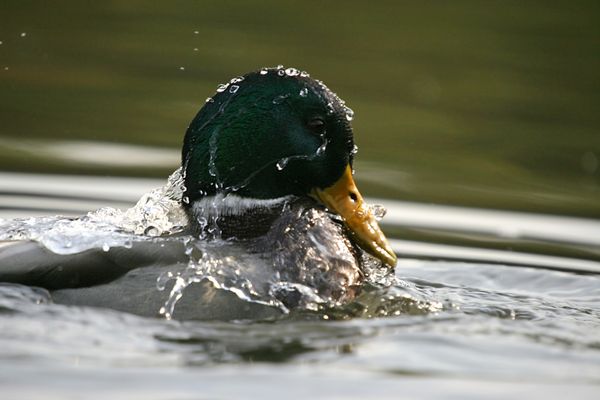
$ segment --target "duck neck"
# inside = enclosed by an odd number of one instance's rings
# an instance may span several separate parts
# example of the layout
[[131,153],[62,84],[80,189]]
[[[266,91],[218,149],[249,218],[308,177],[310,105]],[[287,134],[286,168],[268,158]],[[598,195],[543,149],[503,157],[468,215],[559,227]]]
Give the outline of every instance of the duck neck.
[[261,199],[247,198],[229,194],[227,195],[218,194],[214,196],[204,197],[193,202],[188,206],[187,211],[194,233],[200,237],[210,237],[226,239],[232,238],[243,239],[248,239],[261,236],[267,233],[275,220],[293,203],[299,200],[294,196],[286,196],[274,199]]

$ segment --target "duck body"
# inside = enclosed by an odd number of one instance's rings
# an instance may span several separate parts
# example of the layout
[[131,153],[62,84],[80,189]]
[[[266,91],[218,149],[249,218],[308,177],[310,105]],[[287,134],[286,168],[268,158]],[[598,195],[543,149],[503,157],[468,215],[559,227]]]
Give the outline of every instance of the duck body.
[[[363,276],[361,261],[365,250],[392,268],[396,258],[352,180],[352,163],[355,151],[350,121],[352,113],[337,96],[321,83],[294,69],[272,68],[250,73],[221,86],[194,118],[185,135],[182,156],[183,191],[180,201],[190,223],[183,233],[195,235],[190,251],[190,241],[171,240],[159,247],[153,242],[137,242],[127,248],[93,249],[77,254],[57,255],[35,242],[14,242],[0,247],[0,281],[41,287],[50,291],[55,302],[74,305],[104,307],[146,316],[156,316],[180,290],[181,299],[167,312],[177,319],[256,319],[276,317],[283,311],[300,306],[313,294],[332,305],[347,302],[359,291]],[[166,272],[177,278],[157,291],[157,278]],[[216,271],[202,269],[211,263],[220,266]],[[179,287],[182,278],[187,277],[186,285]],[[195,253],[201,254],[200,259],[193,259]]]

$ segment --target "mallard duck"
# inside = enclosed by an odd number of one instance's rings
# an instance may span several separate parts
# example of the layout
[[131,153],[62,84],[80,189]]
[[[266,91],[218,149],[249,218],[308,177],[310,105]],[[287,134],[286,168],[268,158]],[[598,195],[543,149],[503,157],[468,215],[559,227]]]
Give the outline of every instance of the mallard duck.
[[[353,113],[342,100],[322,83],[295,69],[266,68],[232,79],[228,84],[220,85],[215,95],[207,100],[187,129],[182,150],[182,176],[185,188],[180,201],[188,216],[189,230],[202,240],[220,239],[219,245],[206,250],[227,258],[233,252],[254,277],[268,281],[276,274],[277,280],[305,285],[323,297],[341,302],[353,299],[363,279],[361,264],[363,250],[391,268],[395,267],[396,257],[354,182],[352,164],[356,152],[351,125]],[[67,256],[54,254],[32,242],[0,248],[0,281],[40,286],[51,291],[55,301],[70,304],[106,307],[143,315],[156,315],[165,300],[165,293],[157,291],[154,283],[164,265],[185,267],[187,260],[182,244],[166,248],[140,242],[131,248],[115,248],[107,252],[91,250],[81,254]],[[203,281],[188,289],[175,311],[175,318],[238,319],[271,316],[273,309],[240,300],[231,292],[220,291]],[[271,288],[271,293],[289,307],[294,307],[298,301],[295,289],[280,290]]]

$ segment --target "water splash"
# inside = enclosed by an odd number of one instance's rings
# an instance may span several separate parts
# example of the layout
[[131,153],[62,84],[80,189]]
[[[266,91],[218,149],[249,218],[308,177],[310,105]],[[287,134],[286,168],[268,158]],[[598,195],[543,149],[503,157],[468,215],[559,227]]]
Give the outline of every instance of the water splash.
[[[341,240],[337,245],[342,247],[323,246],[323,238],[313,232],[301,231],[302,224],[293,223],[286,229],[281,242],[275,248],[275,257],[272,263],[267,262],[259,255],[245,252],[234,242],[220,239],[217,221],[213,216],[214,208],[201,211],[197,221],[202,233],[199,238],[180,234],[189,223],[181,204],[186,197],[181,168],[170,176],[166,185],[143,195],[135,206],[125,211],[109,208],[100,209],[79,218],[49,217],[0,221],[0,240],[35,240],[56,254],[76,254],[92,249],[108,252],[117,247],[131,248],[138,242],[154,242],[158,246],[183,245],[183,252],[188,261],[185,270],[168,269],[157,277],[157,290],[166,290],[168,282],[174,283],[160,312],[166,318],[172,318],[179,300],[186,294],[186,289],[194,283],[208,282],[215,288],[232,293],[244,301],[273,307],[286,314],[291,308],[317,311],[340,307],[351,295],[346,286],[353,279],[351,275],[331,275],[331,261],[352,257]],[[367,282],[385,287],[399,283],[380,262],[365,254],[362,261]],[[330,218],[328,213],[307,208],[300,220],[306,226],[315,226]],[[224,196],[209,204],[213,208],[220,207]],[[376,215],[383,216],[383,207],[372,206]],[[287,254],[300,254],[291,266]],[[280,160],[283,168],[289,160]]]
[[134,207],[124,210],[107,207],[89,213],[79,218],[68,218],[59,216],[5,220],[0,220],[0,240],[36,241],[51,251],[58,254],[74,254],[95,248],[107,251],[114,247],[129,247],[134,242],[145,241],[183,231],[188,223],[187,217],[181,205],[184,189],[181,169],[177,169],[169,178],[166,185],[143,195]]
[[[161,291],[166,290],[168,282],[174,282],[166,301],[158,312],[167,319],[172,319],[178,301],[183,297],[187,288],[194,283],[208,282],[216,289],[224,290],[233,293],[241,300],[277,308],[284,313],[290,311],[275,297],[270,295],[270,279],[271,273],[267,270],[262,270],[251,267],[256,263],[251,257],[240,254],[232,243],[220,240],[209,242],[195,240],[195,239],[184,240],[185,252],[189,259],[187,267],[182,271],[166,271],[157,277],[157,289]],[[235,255],[224,255],[227,253]]]

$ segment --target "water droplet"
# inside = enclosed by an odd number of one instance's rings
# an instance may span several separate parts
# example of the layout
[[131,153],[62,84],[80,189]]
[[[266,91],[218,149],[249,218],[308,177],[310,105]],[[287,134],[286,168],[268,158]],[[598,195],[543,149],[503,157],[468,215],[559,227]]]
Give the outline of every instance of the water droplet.
[[387,211],[387,210],[384,206],[376,204],[370,206],[370,210],[376,220],[379,221],[386,215]]
[[300,90],[299,95],[302,97],[307,97],[308,93],[308,89],[306,88],[304,88]]
[[159,311],[159,314],[164,316],[166,320],[171,320],[172,316],[171,317],[171,313],[167,312],[166,308],[165,307],[161,307]]
[[190,202],[190,200],[188,196],[183,196],[182,198],[182,202],[186,204],[189,204]]
[[332,114],[336,111],[335,110],[333,106],[332,102],[328,102],[327,105],[327,112],[328,114]]
[[102,246],[102,249],[104,252],[108,252],[110,249],[110,247],[108,243],[104,243]]
[[226,84],[222,84],[218,85],[218,86],[216,90],[216,91],[220,93],[224,91],[228,88],[229,84],[227,82]]
[[233,94],[237,92],[239,88],[239,86],[237,85],[231,85],[230,90],[229,88],[229,92]]
[[266,75],[268,73],[268,69],[266,68],[262,68],[260,71],[260,75]]
[[133,243],[132,239],[128,238],[129,239],[126,239],[123,245],[123,247],[128,248],[126,249],[131,249],[133,247]]
[[4,44],[2,43],[4,42],[0,41],[0,45]]
[[178,68],[183,71],[184,69],[185,71],[185,67],[181,66]]
[[347,121],[352,121],[354,117],[354,111],[351,109],[347,107],[346,108],[346,117]]
[[297,76],[301,73],[296,69],[294,68],[288,68],[285,70],[285,74],[288,76]]
[[357,154],[358,150],[358,146],[356,145],[354,145],[352,150],[351,153],[351,154],[355,155],[353,154]]
[[319,147],[316,152],[316,155],[322,155],[326,150],[328,142],[328,140],[325,140]]
[[311,76],[305,71],[301,71],[303,72],[300,72],[300,76],[303,77],[307,77]]
[[277,69],[284,69],[284,65],[279,64],[278,66],[277,64]]
[[283,70],[278,70],[277,74],[279,75],[277,76],[283,76],[285,75],[285,71]]
[[20,37],[26,37],[27,33],[26,32],[22,32],[20,35]]
[[4,66],[4,70],[7,70],[5,71],[9,70],[9,68],[7,65],[5,68]]
[[277,162],[276,167],[279,171],[283,170],[287,165],[289,161],[289,158],[283,158]]
[[193,51],[197,52],[199,49],[198,48],[194,48]]
[[211,103],[214,102],[214,99],[210,97],[206,98],[205,102],[207,103]]
[[240,76],[233,78],[230,80],[230,83],[238,83],[243,81],[244,79],[244,77]]
[[196,30],[195,29],[194,34],[198,35],[200,33],[198,32],[200,31]]

